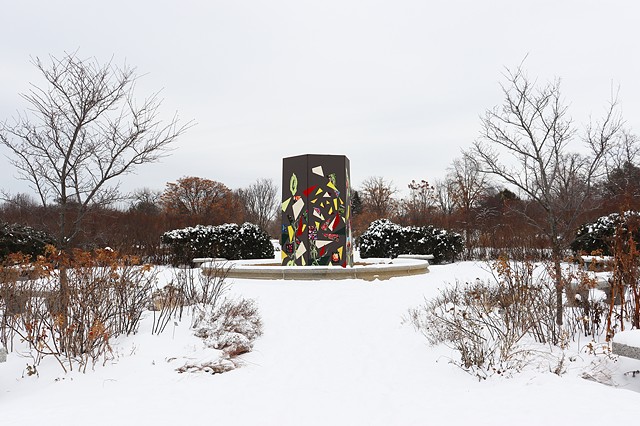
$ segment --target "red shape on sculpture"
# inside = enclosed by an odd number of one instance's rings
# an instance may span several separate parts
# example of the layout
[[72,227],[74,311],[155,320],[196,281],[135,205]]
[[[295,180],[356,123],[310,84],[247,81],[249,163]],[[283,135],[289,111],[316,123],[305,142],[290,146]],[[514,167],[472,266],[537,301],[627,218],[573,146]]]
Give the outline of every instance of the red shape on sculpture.
[[308,196],[311,192],[317,188],[317,185],[313,185],[315,186],[310,187],[303,191],[304,196],[308,197]]
[[296,234],[296,236],[301,236],[303,231],[303,219],[301,216],[300,218]]
[[331,226],[330,230],[335,230],[339,225],[340,221],[340,217],[339,214],[336,214],[335,218],[332,225]]

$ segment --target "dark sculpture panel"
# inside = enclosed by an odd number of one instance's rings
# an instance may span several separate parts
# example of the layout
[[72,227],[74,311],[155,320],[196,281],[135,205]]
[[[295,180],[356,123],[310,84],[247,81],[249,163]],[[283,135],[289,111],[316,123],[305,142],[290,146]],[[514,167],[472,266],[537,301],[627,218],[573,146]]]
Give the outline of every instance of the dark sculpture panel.
[[350,163],[346,156],[332,155],[317,155],[307,154],[283,159],[282,235],[281,233],[282,265],[289,266],[326,265],[339,265],[344,267],[353,265],[353,254],[350,221],[351,212]]

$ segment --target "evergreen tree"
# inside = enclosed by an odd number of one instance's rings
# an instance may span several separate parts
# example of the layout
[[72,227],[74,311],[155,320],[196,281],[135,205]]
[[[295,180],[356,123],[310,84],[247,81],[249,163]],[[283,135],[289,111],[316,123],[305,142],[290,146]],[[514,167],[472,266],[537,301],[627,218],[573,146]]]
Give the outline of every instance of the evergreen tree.
[[362,211],[362,201],[359,195],[359,191],[354,191],[352,196],[351,199],[351,205],[352,215],[357,215],[361,213]]

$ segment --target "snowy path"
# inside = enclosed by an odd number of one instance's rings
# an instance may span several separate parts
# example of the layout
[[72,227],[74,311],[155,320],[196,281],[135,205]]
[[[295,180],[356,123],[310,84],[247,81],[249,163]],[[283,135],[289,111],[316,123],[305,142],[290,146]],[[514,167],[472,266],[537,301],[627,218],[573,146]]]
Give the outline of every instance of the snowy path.
[[[482,424],[501,425],[579,424],[628,421],[640,412],[640,393],[605,386],[567,375],[561,378],[549,373],[531,371],[509,379],[498,378],[481,383],[447,362],[447,356],[455,356],[447,348],[428,348],[425,339],[401,321],[408,308],[420,303],[424,296],[434,295],[443,282],[458,278],[471,279],[483,272],[471,264],[433,267],[429,275],[398,278],[383,282],[343,281],[298,282],[235,280],[232,293],[256,299],[263,319],[265,335],[257,341],[254,353],[244,355],[245,367],[223,375],[177,374],[174,370],[177,361],[166,362],[174,356],[198,356],[198,341],[191,337],[185,323],[159,337],[142,333],[119,347],[121,356],[116,365],[98,368],[93,373],[62,376],[54,366],[42,365],[40,378],[15,379],[0,364],[0,425],[89,425],[142,424],[165,425],[202,424],[249,425],[400,425]],[[621,407],[610,413],[599,412],[600,407]]]

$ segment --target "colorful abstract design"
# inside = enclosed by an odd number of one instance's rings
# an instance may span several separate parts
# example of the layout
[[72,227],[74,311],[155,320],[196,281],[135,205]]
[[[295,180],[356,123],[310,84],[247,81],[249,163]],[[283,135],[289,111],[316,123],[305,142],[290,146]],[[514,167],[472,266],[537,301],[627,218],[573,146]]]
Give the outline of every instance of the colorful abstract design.
[[330,155],[308,155],[283,158],[283,181],[281,253],[283,265],[293,266],[326,265],[353,266],[352,245],[350,218],[351,213],[350,162],[346,156]]

